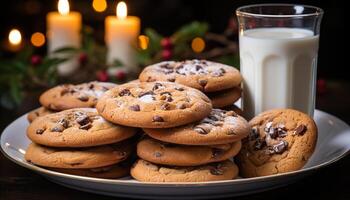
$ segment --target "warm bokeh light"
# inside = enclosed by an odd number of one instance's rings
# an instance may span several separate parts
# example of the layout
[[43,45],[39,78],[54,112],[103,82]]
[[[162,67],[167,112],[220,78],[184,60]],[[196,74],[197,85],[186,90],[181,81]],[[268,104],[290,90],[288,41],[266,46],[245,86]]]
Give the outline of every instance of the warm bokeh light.
[[22,39],[22,37],[20,31],[17,29],[12,29],[9,33],[9,34],[8,38],[10,43],[13,45],[19,45],[21,43]]
[[58,12],[62,15],[68,15],[70,10],[69,4],[68,0],[59,0],[58,3]]
[[122,1],[118,3],[117,6],[116,10],[116,14],[119,19],[125,19],[127,16],[127,6],[125,2]]
[[92,5],[93,9],[97,12],[104,12],[106,10],[107,6],[107,1],[105,0],[93,0]]
[[149,37],[148,37],[144,35],[140,35],[139,37],[138,35],[138,42],[139,46],[142,50],[146,50],[148,48],[149,42]]
[[193,51],[197,53],[198,53],[202,52],[205,48],[205,42],[202,38],[198,37],[197,37],[193,39],[191,45]]
[[32,34],[31,39],[31,44],[32,42],[33,46],[38,47],[40,47],[44,45],[45,43],[45,38],[44,34],[40,32],[35,32],[37,33]]

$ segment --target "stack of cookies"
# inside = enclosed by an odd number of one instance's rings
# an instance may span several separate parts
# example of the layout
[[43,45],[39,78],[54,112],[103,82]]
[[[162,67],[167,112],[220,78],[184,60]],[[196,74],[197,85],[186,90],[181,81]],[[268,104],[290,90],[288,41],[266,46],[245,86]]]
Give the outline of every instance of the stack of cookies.
[[139,79],[141,82],[164,81],[174,82],[198,89],[206,94],[210,99],[214,108],[224,108],[228,106],[232,106],[241,96],[241,90],[240,85],[242,78],[238,70],[233,67],[219,63],[203,60],[195,60],[188,60],[179,62],[169,61],[158,63],[147,67],[140,73]]
[[33,143],[29,145],[25,155],[25,159],[33,164],[49,168],[55,171],[72,174],[79,175],[102,178],[116,178],[129,175],[129,167],[128,163],[124,161],[128,158],[133,149],[132,139],[129,139],[136,133],[136,129],[119,125],[113,124],[104,120],[97,112],[95,108],[76,108],[50,114],[37,118],[31,123],[27,129],[27,136],[31,139]]
[[57,86],[50,89],[45,92],[40,96],[39,100],[42,106],[38,109],[34,110],[28,114],[28,121],[31,122],[36,118],[48,114],[65,110],[74,108],[95,107],[98,99],[104,92],[113,87],[117,84],[102,82],[98,82],[94,81],[92,82],[74,85],[72,84],[66,84]]
[[177,83],[156,81],[152,82],[140,82],[136,81],[114,87],[108,91],[101,97],[96,106],[99,114],[109,121],[122,125],[142,128],[147,135],[140,140],[137,146],[137,153],[140,159],[136,161],[131,170],[131,175],[139,181],[156,182],[190,182],[224,180],[236,178],[239,169],[230,159],[238,153],[241,146],[240,139],[247,136],[250,129],[248,123],[234,112],[217,109],[213,109],[210,99],[200,91]]

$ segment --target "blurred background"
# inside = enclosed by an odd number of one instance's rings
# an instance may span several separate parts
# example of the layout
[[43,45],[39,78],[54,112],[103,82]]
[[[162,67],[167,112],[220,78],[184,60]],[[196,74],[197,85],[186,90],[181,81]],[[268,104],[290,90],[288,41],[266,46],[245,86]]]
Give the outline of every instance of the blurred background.
[[[205,41],[205,50],[192,49],[202,47],[191,46],[194,38],[186,38],[188,45],[187,53],[169,52],[165,53],[171,53],[169,58],[177,59],[190,57],[207,58],[239,66],[237,43],[237,22],[234,15],[235,8],[243,5],[268,2],[309,4],[323,8],[325,12],[321,27],[320,45],[318,67],[318,90],[317,107],[334,114],[349,122],[350,118],[347,114],[350,110],[347,102],[349,95],[349,80],[345,63],[345,3],[341,1],[317,1],[305,0],[285,1],[222,0],[218,1],[212,0],[193,1],[183,0],[125,0],[128,7],[128,14],[138,16],[141,21],[141,34],[146,34],[149,28],[161,38],[172,38],[181,28]],[[47,40],[37,39],[36,44],[31,41],[34,33],[42,33],[45,37],[46,29],[46,16],[48,12],[57,10],[57,1],[21,0],[11,0],[4,3],[0,16],[0,67],[7,65],[34,65],[46,56],[47,48]],[[65,78],[52,81],[50,77],[45,77],[45,82],[40,84],[27,83],[26,73],[20,78],[12,80],[5,79],[7,71],[0,69],[1,75],[0,83],[1,99],[1,128],[19,115],[28,111],[38,106],[37,97],[45,89],[61,82],[80,82],[85,80],[100,79],[105,77],[100,74],[107,66],[103,66],[93,73],[96,77]],[[85,34],[95,44],[96,48],[104,47],[104,21],[107,15],[115,15],[117,2],[106,0],[69,0],[71,10],[80,12],[83,18]],[[138,63],[141,67],[145,64],[167,58],[162,49],[160,55],[156,53],[145,54],[138,53],[142,60]],[[12,28],[18,29],[22,36],[22,46],[14,48],[10,46],[8,39],[9,33]],[[92,62],[92,56],[88,53],[79,56],[80,61],[85,64],[87,60],[91,61],[89,66],[93,68],[97,66],[99,61]],[[134,78],[131,72],[130,77],[125,78],[125,74],[113,71],[115,76],[110,80],[121,82]],[[20,59],[26,59],[21,64],[16,63],[18,54],[24,54]],[[5,111],[13,111],[10,115]],[[198,21],[197,25],[192,23]]]

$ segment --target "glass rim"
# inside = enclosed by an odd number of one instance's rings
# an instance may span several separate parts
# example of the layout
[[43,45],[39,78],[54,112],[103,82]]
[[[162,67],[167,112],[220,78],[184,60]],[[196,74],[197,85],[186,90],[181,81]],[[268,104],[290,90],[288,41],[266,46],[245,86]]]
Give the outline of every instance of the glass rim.
[[[323,9],[315,6],[310,5],[298,4],[292,4],[274,3],[269,3],[265,4],[252,4],[239,7],[236,10],[236,15],[238,16],[242,16],[261,17],[280,18],[286,18],[305,17],[318,16],[322,16],[324,12]],[[264,14],[256,13],[245,11],[243,11],[244,9],[258,7],[267,7],[269,6],[271,7],[276,6],[287,6],[292,7],[299,6],[307,8],[314,9],[314,12],[309,13],[293,14],[283,15],[285,14]]]

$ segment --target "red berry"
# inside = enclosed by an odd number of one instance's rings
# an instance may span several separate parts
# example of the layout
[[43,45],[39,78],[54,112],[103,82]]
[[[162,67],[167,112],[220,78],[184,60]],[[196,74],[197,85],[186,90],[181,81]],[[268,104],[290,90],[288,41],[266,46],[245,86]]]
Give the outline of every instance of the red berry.
[[326,85],[326,81],[323,79],[318,79],[317,82],[317,92],[318,94],[322,94],[326,93],[326,89],[327,89]]
[[127,74],[126,73],[124,70],[118,70],[115,75],[116,79],[119,80],[125,80]]
[[40,65],[42,62],[42,57],[39,55],[33,55],[31,58],[31,64],[35,66]]
[[106,71],[98,71],[96,74],[97,80],[103,82],[107,81],[108,79],[108,75]]
[[162,50],[162,59],[165,60],[169,60],[172,56],[172,51],[167,49],[163,49],[165,50]]
[[160,42],[163,49],[171,49],[172,47],[172,42],[170,38],[166,37],[162,39],[161,42]]
[[87,63],[88,59],[88,57],[86,53],[81,53],[79,56],[79,61],[80,65],[85,65]]

